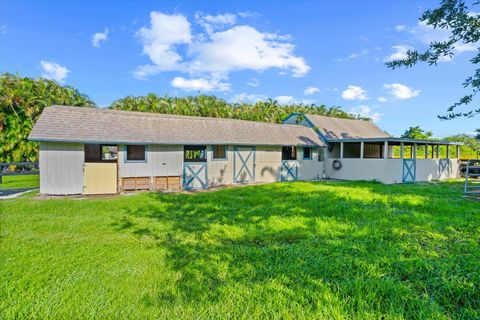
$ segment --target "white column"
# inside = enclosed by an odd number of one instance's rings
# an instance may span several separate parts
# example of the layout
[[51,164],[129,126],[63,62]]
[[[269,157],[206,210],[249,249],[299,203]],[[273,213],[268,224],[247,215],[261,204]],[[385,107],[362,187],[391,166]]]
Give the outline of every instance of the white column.
[[417,157],[417,145],[415,142],[413,146],[412,158],[416,159]]
[[362,140],[360,143],[360,158],[363,159],[364,157],[364,143]]
[[458,145],[456,147],[456,158],[459,159],[460,157],[460,149]]
[[344,143],[342,142],[340,142],[340,159],[343,159],[344,151]]
[[388,141],[385,141],[384,144],[384,159],[388,159]]
[[446,145],[446,158],[449,159],[450,157],[450,145]]
[[401,142],[400,145],[400,158],[403,159],[404,159],[404,142]]

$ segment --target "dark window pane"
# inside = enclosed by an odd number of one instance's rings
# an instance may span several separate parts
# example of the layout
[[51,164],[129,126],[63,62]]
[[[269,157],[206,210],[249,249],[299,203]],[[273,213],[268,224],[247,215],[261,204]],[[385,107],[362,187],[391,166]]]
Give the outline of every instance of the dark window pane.
[[102,160],[101,151],[101,145],[97,144],[85,144],[84,146],[85,158],[85,162],[97,162]]
[[185,146],[184,147],[184,160],[188,162],[206,162],[206,146],[204,145],[187,145]]
[[304,147],[303,150],[303,158],[308,160],[312,158],[312,148],[310,147]]
[[213,159],[225,159],[226,157],[226,146],[224,145],[216,145],[214,146],[213,147]]
[[127,157],[127,161],[142,161],[146,160],[145,153],[145,145],[127,145],[126,148],[127,148],[127,152],[126,157]]
[[296,160],[296,147],[294,146],[289,146],[285,147],[282,147],[282,160]]

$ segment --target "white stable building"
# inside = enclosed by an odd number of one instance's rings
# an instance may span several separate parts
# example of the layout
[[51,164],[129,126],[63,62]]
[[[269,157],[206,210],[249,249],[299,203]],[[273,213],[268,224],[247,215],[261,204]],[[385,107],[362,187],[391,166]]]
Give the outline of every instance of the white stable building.
[[[386,183],[425,181],[459,177],[458,143],[442,141],[421,141],[389,137],[371,122],[300,114],[292,114],[281,124],[228,119],[181,116],[80,107],[53,106],[45,108],[28,139],[40,142],[40,193],[45,194],[60,195],[73,194],[104,194],[135,190],[179,190],[202,189],[223,185],[302,180],[338,179],[353,180],[375,180]],[[429,158],[419,159],[416,155],[417,148],[426,148],[432,151]],[[441,159],[440,145],[446,152]]]

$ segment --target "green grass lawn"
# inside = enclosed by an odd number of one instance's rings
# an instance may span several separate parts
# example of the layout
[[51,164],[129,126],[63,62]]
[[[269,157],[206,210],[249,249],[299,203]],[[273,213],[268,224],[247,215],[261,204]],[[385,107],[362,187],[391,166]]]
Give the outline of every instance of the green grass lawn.
[[17,199],[0,202],[0,318],[73,319],[90,318],[235,319],[346,319],[479,319],[480,313],[480,203],[462,198],[462,186],[460,182],[387,186],[375,183],[347,182],[314,183],[296,182],[234,188],[191,194],[168,194],[144,193],[107,199],[38,199],[30,195]]
[[2,182],[0,185],[0,189],[7,189],[30,188],[39,188],[39,175],[18,175],[14,176],[3,176],[2,178]]

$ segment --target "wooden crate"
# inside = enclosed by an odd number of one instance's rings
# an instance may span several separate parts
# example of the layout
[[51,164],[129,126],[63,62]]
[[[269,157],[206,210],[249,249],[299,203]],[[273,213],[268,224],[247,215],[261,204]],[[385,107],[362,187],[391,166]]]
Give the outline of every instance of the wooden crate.
[[122,178],[122,182],[123,190],[127,191],[130,190],[149,190],[150,188],[150,177],[130,177],[128,178]]
[[157,190],[178,190],[181,188],[180,185],[180,176],[156,176],[154,180],[154,188]]

